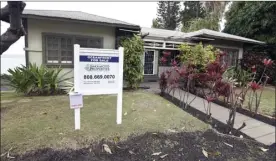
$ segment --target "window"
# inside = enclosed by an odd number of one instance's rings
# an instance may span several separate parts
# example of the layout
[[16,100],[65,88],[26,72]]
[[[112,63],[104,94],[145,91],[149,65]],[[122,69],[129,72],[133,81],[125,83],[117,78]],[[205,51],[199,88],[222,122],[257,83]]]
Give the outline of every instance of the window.
[[231,49],[221,48],[217,48],[220,50],[226,53],[226,54],[221,61],[223,61],[226,65],[226,66],[230,67],[228,66],[236,66],[237,64],[238,57],[239,51],[238,49]]
[[43,35],[44,43],[44,48],[43,52],[44,56],[44,63],[48,65],[73,65],[73,57],[74,59],[73,52],[73,45],[75,44],[79,44],[81,48],[82,47],[89,48],[103,48],[103,38],[99,37],[95,37],[75,36],[69,35],[49,34],[45,34]]

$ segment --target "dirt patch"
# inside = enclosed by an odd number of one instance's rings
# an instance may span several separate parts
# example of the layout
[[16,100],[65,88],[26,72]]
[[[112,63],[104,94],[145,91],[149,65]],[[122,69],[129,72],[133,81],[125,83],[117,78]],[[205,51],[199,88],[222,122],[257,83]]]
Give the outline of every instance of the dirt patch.
[[[147,133],[143,135],[132,137],[125,141],[116,144],[108,142],[102,141],[100,143],[94,144],[87,148],[76,150],[54,150],[50,148],[42,149],[27,153],[21,156],[13,156],[16,158],[10,160],[17,161],[29,161],[33,160],[40,161],[44,161],[48,160],[55,161],[130,161],[151,161],[155,160],[170,161],[175,161],[179,160],[192,161],[198,160],[205,161],[209,160],[216,161],[233,160],[242,161],[252,160],[250,161],[271,160],[275,160],[275,148],[264,152],[259,147],[268,148],[261,144],[251,140],[246,139],[242,139],[221,134],[213,130],[208,130],[205,132],[184,132],[171,134],[167,135],[162,133]],[[102,146],[105,142],[110,147],[112,154],[109,154],[103,150]],[[204,149],[208,154],[208,158],[203,154],[202,149]],[[156,152],[159,155],[151,155]],[[6,158],[2,158],[0,159],[9,160]]]

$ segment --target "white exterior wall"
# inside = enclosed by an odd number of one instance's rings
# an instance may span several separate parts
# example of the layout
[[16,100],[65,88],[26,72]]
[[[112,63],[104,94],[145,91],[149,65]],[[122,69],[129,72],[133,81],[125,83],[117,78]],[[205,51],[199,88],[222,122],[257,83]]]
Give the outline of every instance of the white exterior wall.
[[[40,66],[43,62],[42,57],[42,33],[45,32],[52,33],[65,34],[89,36],[98,36],[103,37],[103,47],[106,49],[114,49],[115,47],[115,27],[111,27],[95,25],[90,24],[74,23],[66,21],[46,20],[47,19],[40,20],[32,19],[28,19],[28,45],[27,49],[29,53],[29,62],[31,63],[35,63]],[[73,71],[72,68],[64,68],[63,73],[70,71],[72,71],[68,76],[72,77],[73,75]]]

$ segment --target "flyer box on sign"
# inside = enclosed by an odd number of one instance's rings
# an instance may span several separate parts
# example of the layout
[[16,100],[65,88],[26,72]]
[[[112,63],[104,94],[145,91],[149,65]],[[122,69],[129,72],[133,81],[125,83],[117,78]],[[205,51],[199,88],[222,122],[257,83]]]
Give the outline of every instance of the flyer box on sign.
[[71,93],[69,94],[70,104],[70,108],[73,109],[82,108],[83,106],[83,98],[82,94],[76,93]]

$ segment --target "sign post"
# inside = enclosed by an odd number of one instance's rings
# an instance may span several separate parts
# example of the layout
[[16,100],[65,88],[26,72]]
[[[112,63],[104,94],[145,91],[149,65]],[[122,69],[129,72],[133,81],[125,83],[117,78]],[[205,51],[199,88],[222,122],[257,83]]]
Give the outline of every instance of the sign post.
[[[124,49],[120,46],[119,50],[105,49],[85,48],[81,48],[78,44],[74,44],[74,91],[80,94],[85,95],[92,95],[113,94],[117,94],[117,112],[116,116],[117,116],[116,120],[117,124],[122,124],[122,100],[123,78],[123,68],[124,54],[123,56]],[[75,119],[80,118],[80,112],[76,110],[75,115]],[[74,122],[78,124],[78,121]]]
[[117,104],[117,124],[121,124],[122,122],[122,101],[123,85],[123,63],[124,61],[123,56],[124,58],[123,52],[124,54],[123,48],[119,48],[119,70],[120,72],[118,74],[118,78],[120,81],[118,83],[118,87]]
[[73,110],[74,108],[75,122],[75,130],[80,129],[80,108],[84,107],[83,106],[83,98],[81,94],[75,93],[71,93],[69,94],[70,102],[70,106]]

